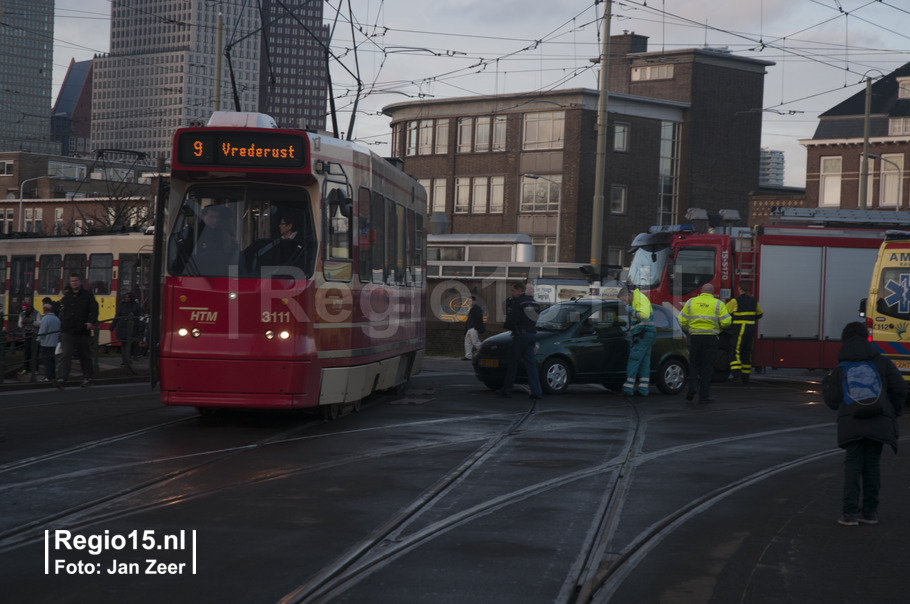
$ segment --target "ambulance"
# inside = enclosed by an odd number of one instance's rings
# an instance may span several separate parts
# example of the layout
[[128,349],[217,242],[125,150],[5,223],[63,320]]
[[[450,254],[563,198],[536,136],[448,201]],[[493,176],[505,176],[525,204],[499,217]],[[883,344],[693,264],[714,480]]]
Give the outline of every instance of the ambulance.
[[910,231],[887,231],[878,253],[873,272],[868,297],[864,303],[865,321],[873,344],[900,369],[905,381],[910,382]]

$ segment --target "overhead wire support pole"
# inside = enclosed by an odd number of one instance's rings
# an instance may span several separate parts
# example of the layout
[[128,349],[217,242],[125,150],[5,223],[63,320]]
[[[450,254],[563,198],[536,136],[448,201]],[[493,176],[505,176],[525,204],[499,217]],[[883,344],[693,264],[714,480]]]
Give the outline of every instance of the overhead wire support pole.
[[606,149],[608,133],[608,89],[610,41],[610,24],[612,12],[612,0],[605,0],[606,6],[604,15],[602,48],[600,58],[599,100],[597,118],[597,144],[595,174],[595,189],[593,198],[592,215],[591,263],[594,275],[601,279],[602,261],[604,206],[604,196],[606,172]]
[[866,79],[865,100],[863,150],[861,161],[860,186],[859,197],[859,208],[863,210],[867,209],[868,168],[870,127],[871,97],[871,78],[867,75]]

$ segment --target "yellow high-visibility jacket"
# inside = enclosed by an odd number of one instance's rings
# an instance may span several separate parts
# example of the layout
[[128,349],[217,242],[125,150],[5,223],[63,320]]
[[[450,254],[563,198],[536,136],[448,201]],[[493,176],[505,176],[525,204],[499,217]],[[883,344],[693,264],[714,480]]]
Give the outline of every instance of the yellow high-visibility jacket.
[[731,325],[732,319],[723,302],[707,292],[701,294],[687,301],[678,315],[678,321],[682,329],[690,335],[718,335],[721,330]]

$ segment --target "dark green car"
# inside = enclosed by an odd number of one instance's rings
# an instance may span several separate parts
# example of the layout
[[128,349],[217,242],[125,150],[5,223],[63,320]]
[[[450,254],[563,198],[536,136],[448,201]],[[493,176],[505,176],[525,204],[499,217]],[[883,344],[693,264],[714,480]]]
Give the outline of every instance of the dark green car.
[[[551,395],[565,392],[570,383],[595,383],[620,391],[626,378],[626,367],[631,343],[625,306],[617,300],[580,299],[558,303],[542,311],[538,320],[536,363],[539,371],[543,390]],[[688,372],[688,357],[685,339],[673,315],[666,308],[654,306],[653,313],[657,334],[651,357],[651,380],[664,394],[677,394],[683,389]],[[486,339],[473,360],[475,376],[491,389],[501,389],[511,353],[511,333],[505,332]],[[516,382],[527,383],[527,378],[523,365],[519,363]]]

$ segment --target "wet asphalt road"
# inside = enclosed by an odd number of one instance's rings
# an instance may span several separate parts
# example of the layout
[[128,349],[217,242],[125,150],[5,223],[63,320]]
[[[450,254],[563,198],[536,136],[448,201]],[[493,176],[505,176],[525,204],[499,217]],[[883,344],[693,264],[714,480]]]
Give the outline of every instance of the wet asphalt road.
[[757,376],[750,387],[714,385],[716,404],[699,408],[665,395],[629,398],[589,385],[534,403],[519,393],[505,401],[474,380],[468,362],[429,358],[405,396],[380,396],[332,423],[311,414],[235,412],[200,418],[193,409],[162,407],[147,385],[124,385],[57,391],[47,390],[0,394],[0,594],[15,602],[580,602],[907,602],[902,569],[910,559],[910,490],[907,455],[884,454],[881,525],[838,526],[842,453],[834,447],[834,414],[822,404],[816,382],[801,376]]

